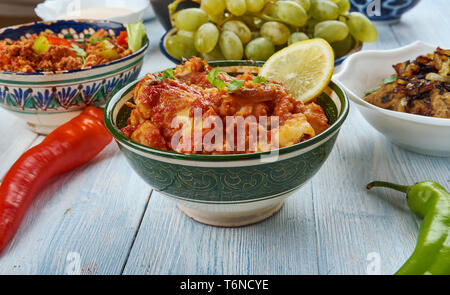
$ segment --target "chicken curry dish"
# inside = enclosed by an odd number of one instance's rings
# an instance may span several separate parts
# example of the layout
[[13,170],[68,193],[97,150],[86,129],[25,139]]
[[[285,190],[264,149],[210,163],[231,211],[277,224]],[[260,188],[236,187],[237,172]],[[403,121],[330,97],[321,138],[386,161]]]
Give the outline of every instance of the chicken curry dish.
[[435,52],[424,56],[419,56],[413,61],[407,61],[393,66],[395,70],[396,74],[391,77],[384,79],[382,84],[378,87],[367,92],[364,99],[368,102],[376,106],[386,109],[419,115],[441,118],[450,118],[450,50],[445,50],[438,47]]
[[328,120],[321,106],[313,102],[305,103],[295,100],[281,84],[266,79],[248,72],[234,76],[211,67],[203,60],[197,57],[193,57],[174,69],[170,69],[158,74],[147,74],[132,91],[133,99],[127,103],[132,109],[126,125],[121,131],[127,138],[140,144],[158,149],[189,154],[235,154],[267,151],[289,146],[305,141],[321,133],[329,127]]

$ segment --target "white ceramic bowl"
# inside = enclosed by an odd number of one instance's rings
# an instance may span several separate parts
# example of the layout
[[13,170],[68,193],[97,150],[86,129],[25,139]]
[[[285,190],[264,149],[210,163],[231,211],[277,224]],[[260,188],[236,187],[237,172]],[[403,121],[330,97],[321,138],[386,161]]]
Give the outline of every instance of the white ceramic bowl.
[[150,8],[148,0],[94,0],[96,1],[88,0],[46,0],[44,3],[38,4],[35,10],[36,14],[45,21],[61,19],[61,15],[74,15],[69,18],[72,19],[92,19],[92,16],[84,16],[81,14],[77,13],[77,9],[81,9],[102,7],[125,8],[132,10],[134,12],[132,13],[120,16],[107,18],[101,15],[97,18],[101,20],[105,19],[123,23],[134,23],[143,19],[145,13],[148,13]]
[[349,97],[355,104],[363,116],[374,128],[387,137],[395,144],[407,150],[427,155],[441,157],[450,157],[450,119],[429,117],[393,111],[380,108],[369,103],[363,99],[365,91],[373,88],[380,84],[382,79],[395,73],[392,66],[398,63],[414,59],[418,56],[433,52],[438,47],[418,41],[407,46],[393,50],[377,51],[362,51],[351,56],[343,63],[341,71],[334,78],[342,84]]

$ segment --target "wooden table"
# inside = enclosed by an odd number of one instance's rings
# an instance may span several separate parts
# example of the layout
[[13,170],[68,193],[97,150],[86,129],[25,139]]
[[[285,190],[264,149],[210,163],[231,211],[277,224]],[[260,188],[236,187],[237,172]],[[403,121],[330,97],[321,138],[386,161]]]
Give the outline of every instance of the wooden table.
[[[58,178],[41,193],[31,207],[14,239],[0,256],[0,274],[63,274],[70,273],[93,274],[360,274],[373,273],[390,274],[396,271],[410,255],[415,245],[420,222],[409,210],[402,194],[384,190],[366,191],[365,186],[370,180],[380,179],[409,184],[422,180],[435,180],[450,188],[450,159],[434,158],[405,151],[392,144],[369,125],[353,107],[330,157],[317,175],[305,186],[288,200],[280,212],[271,218],[256,225],[240,228],[217,228],[199,224],[185,216],[172,201],[155,192],[135,174],[119,151],[115,142],[110,145],[90,163]],[[401,23],[394,25],[378,25],[380,36],[378,43],[367,45],[364,49],[383,49],[396,48],[420,39],[450,49],[450,6],[447,0],[423,0],[414,10],[405,15]],[[28,130],[25,124],[4,110],[0,110],[0,180],[19,156],[28,148],[40,142],[43,138]],[[173,65],[159,53],[158,42],[164,30],[155,20],[147,24],[151,45],[142,73],[158,71]]]

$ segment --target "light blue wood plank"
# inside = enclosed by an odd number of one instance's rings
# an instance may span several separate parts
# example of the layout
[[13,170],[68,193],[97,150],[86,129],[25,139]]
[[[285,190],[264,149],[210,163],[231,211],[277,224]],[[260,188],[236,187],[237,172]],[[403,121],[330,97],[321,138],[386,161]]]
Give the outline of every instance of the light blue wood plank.
[[420,40],[446,48],[450,48],[450,36],[449,32],[450,24],[450,3],[446,0],[422,0],[415,8],[403,16],[402,21],[398,24],[392,26],[392,28],[396,37],[402,45],[406,45],[415,41]]
[[154,21],[146,23],[147,35],[149,36],[150,44],[146,58],[145,62],[142,69],[141,75],[145,75],[147,73],[153,73],[164,70],[171,67],[175,67],[175,64],[165,57],[160,51],[159,44],[161,36],[163,35],[165,31],[161,24],[157,21]]
[[124,157],[120,154],[116,144],[112,143],[100,154],[86,165],[57,178],[40,193],[32,204],[22,224],[13,240],[0,256],[0,274],[65,274],[72,258],[68,253],[79,253],[80,261],[80,274],[120,274],[139,225],[151,191],[136,174],[129,168]]
[[11,166],[30,145],[38,136],[27,128],[26,123],[9,112],[2,108],[0,108],[0,180],[2,179]]
[[277,273],[284,274],[314,274],[318,272],[317,266],[315,226],[312,205],[311,185],[306,185],[297,193],[289,198],[279,213],[261,223],[252,226],[240,228],[217,228],[203,225],[192,220],[181,212],[172,201],[159,194],[154,192],[151,199],[125,269],[124,274],[269,274]]
[[[364,185],[374,179],[383,179],[405,183],[428,179],[440,182],[449,188],[449,159],[437,159],[406,152],[393,145],[363,120],[356,109],[352,108],[350,116],[328,161],[310,184],[289,199],[281,212],[265,222],[249,227],[234,229],[213,228],[196,223],[185,216],[175,206],[173,202],[155,192],[141,221],[151,191],[129,167],[114,145],[110,146],[93,162],[61,177],[40,194],[27,215],[16,237],[5,252],[0,255],[0,274],[55,274],[66,273],[69,263],[67,259],[70,252],[80,253],[80,273],[113,274],[122,273],[135,274],[365,274],[368,262],[366,258],[370,252],[380,253],[382,274],[392,274],[406,259],[413,250],[418,231],[418,221],[407,208],[402,194],[385,190],[366,192]],[[449,48],[449,6],[446,0],[425,0],[405,16],[401,24],[395,25],[378,25],[380,41],[365,45],[363,49],[388,49],[408,44],[419,39]],[[0,109],[0,178],[36,137],[22,123]],[[142,73],[159,71],[174,65],[159,52],[158,43],[164,29],[155,21],[147,24],[151,45]]]

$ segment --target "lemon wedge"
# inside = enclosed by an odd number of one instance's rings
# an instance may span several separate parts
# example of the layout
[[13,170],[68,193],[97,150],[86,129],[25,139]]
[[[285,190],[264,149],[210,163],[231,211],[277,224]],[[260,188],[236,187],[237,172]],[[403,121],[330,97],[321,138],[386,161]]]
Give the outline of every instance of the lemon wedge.
[[277,52],[269,58],[260,71],[259,75],[269,80],[279,82],[290,91],[291,95],[296,99],[306,102],[320,95],[329,84],[334,70],[334,53],[332,48],[324,39],[312,39],[298,42],[297,42]]

